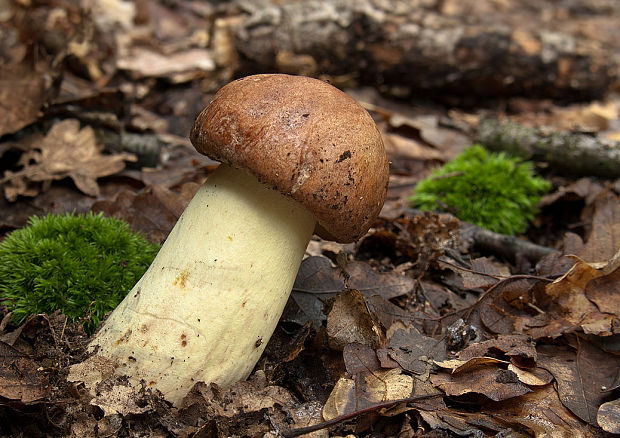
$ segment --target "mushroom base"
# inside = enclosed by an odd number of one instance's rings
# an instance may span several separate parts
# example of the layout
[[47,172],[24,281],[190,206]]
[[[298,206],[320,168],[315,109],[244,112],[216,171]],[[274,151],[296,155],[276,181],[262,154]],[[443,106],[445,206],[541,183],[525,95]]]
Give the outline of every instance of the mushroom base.
[[246,378],[257,362],[274,330],[288,298],[304,253],[315,225],[315,219],[303,206],[260,183],[248,173],[222,164],[199,190],[178,221],[150,267],[119,306],[111,314],[88,347],[97,354],[114,362],[117,374],[127,375],[135,385],[143,379],[147,386],[160,390],[168,401],[178,404],[196,382],[214,382],[224,387]]

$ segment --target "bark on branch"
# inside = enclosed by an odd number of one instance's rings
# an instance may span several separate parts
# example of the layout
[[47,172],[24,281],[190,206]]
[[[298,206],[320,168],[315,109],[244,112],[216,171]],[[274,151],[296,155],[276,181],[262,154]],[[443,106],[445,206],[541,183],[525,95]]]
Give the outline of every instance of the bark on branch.
[[232,29],[235,50],[239,56],[238,74],[274,71],[350,78],[360,84],[370,84],[404,97],[426,93],[475,98],[517,95],[531,95],[580,99],[597,97],[604,93],[612,79],[611,56],[571,36],[542,30],[535,33],[489,24],[468,24],[464,18],[442,16],[424,2],[360,0],[312,0],[284,2],[237,0],[237,5],[243,13]]
[[542,161],[548,164],[551,169],[563,174],[575,176],[596,176],[608,178],[620,178],[620,145],[614,141],[604,142],[593,136],[564,132],[546,132],[541,129],[534,129],[512,122],[502,122],[496,119],[485,119],[480,122],[478,134],[478,141],[489,149],[496,151],[504,151],[512,155],[535,161]]

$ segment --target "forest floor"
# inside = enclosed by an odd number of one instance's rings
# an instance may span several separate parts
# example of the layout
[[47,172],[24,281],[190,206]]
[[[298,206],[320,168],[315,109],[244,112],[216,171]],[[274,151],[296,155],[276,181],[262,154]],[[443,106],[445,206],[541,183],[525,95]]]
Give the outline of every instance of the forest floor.
[[[620,147],[620,4],[614,0],[508,1],[501,0],[441,1],[245,1],[135,0],[0,0],[0,237],[26,225],[30,215],[94,211],[124,219],[153,242],[163,242],[196,190],[219,164],[195,152],[187,137],[194,119],[221,85],[250,72],[306,73],[327,81],[349,93],[371,113],[381,131],[391,164],[388,197],[379,219],[358,243],[344,245],[312,238],[281,321],[249,380],[226,390],[199,382],[178,408],[169,405],[158,392],[142,388],[132,401],[118,401],[124,381],[110,380],[94,394],[69,375],[71,367],[85,360],[88,338],[81,326],[60,313],[35,315],[16,327],[5,308],[0,308],[0,436],[165,436],[191,437],[260,436],[471,436],[602,436],[620,432],[618,317],[620,313],[620,167],[602,172],[572,165],[569,155],[556,163],[533,155],[536,171],[553,183],[528,231],[512,239],[489,234],[446,213],[413,211],[408,199],[417,183],[470,145],[483,141],[483,121],[514,122],[543,138],[591,139],[610,155]],[[437,58],[422,88],[403,78],[433,58],[431,51],[413,61],[409,51],[420,50],[420,36],[409,50],[402,32],[438,35],[451,23],[456,23],[477,42],[471,63]],[[343,55],[325,55],[316,35],[313,45],[278,48],[317,17],[340,38],[354,32],[355,41]],[[512,75],[499,82],[494,72],[503,65]],[[286,26],[297,14],[307,14],[295,29]],[[453,53],[437,38],[438,52]]]

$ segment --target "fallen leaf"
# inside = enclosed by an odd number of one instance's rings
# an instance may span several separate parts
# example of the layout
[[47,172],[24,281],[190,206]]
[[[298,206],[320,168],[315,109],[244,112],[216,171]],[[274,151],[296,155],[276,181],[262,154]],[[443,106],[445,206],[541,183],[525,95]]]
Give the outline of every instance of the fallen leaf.
[[131,386],[125,385],[121,383],[115,383],[98,389],[96,396],[90,402],[91,405],[99,407],[103,412],[104,418],[118,414],[122,416],[136,415],[145,413],[151,411],[152,407],[147,404],[143,404],[137,395],[135,389]]
[[[302,325],[310,320],[315,328],[319,327],[326,318],[323,312],[323,305],[326,300],[335,296],[345,288],[345,282],[340,268],[334,267],[329,259],[323,256],[312,256],[303,260],[297,275],[292,292],[292,297],[300,310],[294,315],[287,313],[288,320],[293,320]],[[349,261],[346,268],[349,277],[348,287],[359,291],[367,297],[379,295],[387,300],[407,294],[413,290],[414,282],[412,278],[393,272],[380,273],[376,271],[367,263],[356,261]]]
[[323,418],[327,421],[371,406],[376,404],[410,397],[414,388],[413,377],[403,374],[399,368],[390,370],[378,370],[371,373],[363,372],[356,374],[355,379],[341,377],[336,384],[323,408]]
[[539,366],[549,371],[554,377],[557,383],[558,391],[561,402],[577,416],[589,424],[596,425],[598,408],[607,396],[607,389],[612,386],[620,365],[620,360],[616,357],[599,349],[588,342],[580,341],[577,349],[561,346],[541,345],[537,346],[538,356],[537,362]]
[[42,62],[36,63],[27,62],[23,64],[11,65],[3,65],[0,80],[0,137],[6,134],[14,133],[37,120],[41,115],[41,109],[51,98],[55,92],[58,84],[50,80],[53,75],[46,63]]
[[598,195],[593,203],[594,214],[592,220],[592,228],[585,245],[577,255],[583,260],[587,262],[604,262],[612,258],[620,249],[620,197],[611,191],[607,190]]
[[[23,169],[16,172],[6,171],[4,177],[0,181],[5,183],[4,189],[7,199],[14,201],[18,195],[33,196],[37,194],[54,180],[58,180],[68,177],[72,179],[79,190],[90,196],[99,196],[99,188],[96,182],[97,178],[114,174],[123,169],[125,160],[135,160],[134,156],[129,154],[107,155],[102,155],[100,148],[96,143],[93,129],[88,126],[80,129],[79,120],[69,119],[55,124],[41,141],[33,146],[32,150],[23,154],[20,160]],[[32,183],[37,185],[33,190]],[[38,183],[43,183],[42,187]]]
[[553,375],[543,368],[525,369],[520,368],[511,364],[508,365],[508,369],[516,374],[520,381],[529,386],[543,386],[551,383],[553,379]]
[[375,348],[379,346],[382,335],[381,330],[371,315],[364,298],[360,291],[353,289],[347,289],[340,294],[333,303],[332,308],[327,317],[327,330],[328,340],[330,348],[337,350],[343,350],[346,345],[352,343],[359,343]]
[[536,351],[533,343],[530,337],[525,335],[500,335],[495,339],[489,340],[472,344],[457,354],[460,360],[468,360],[477,357],[481,357],[490,356],[502,359],[506,355],[513,364],[523,367],[535,367]]
[[499,402],[488,403],[482,408],[482,412],[489,414],[502,421],[505,425],[514,429],[525,427],[533,433],[530,435],[543,438],[564,437],[586,438],[592,436],[590,430],[567,409],[562,405],[555,390],[552,385],[548,385],[518,397],[512,398]]
[[418,375],[428,373],[432,366],[434,360],[440,361],[444,359],[446,355],[446,348],[444,339],[435,339],[419,333],[415,328],[411,328],[407,331],[400,329],[393,334],[390,340],[388,354],[394,360],[404,369]]
[[19,401],[25,404],[29,404],[41,400],[47,396],[49,392],[48,382],[46,377],[33,360],[24,355],[20,351],[8,344],[0,341],[0,396],[13,401]]
[[594,279],[588,282],[585,287],[585,294],[587,298],[595,304],[601,312],[612,313],[618,318],[620,317],[620,266],[610,273]]
[[510,271],[505,265],[495,262],[485,257],[482,257],[471,260],[471,270],[455,270],[463,279],[463,286],[469,289],[486,288],[498,282],[498,278],[505,278],[510,276]]
[[453,374],[437,374],[431,375],[431,382],[443,391],[450,396],[460,396],[473,393],[484,395],[490,399],[495,401],[499,401],[523,395],[531,391],[527,386],[520,382],[516,374],[511,371],[498,368],[494,366],[483,366],[468,372]]
[[615,434],[620,434],[620,400],[617,399],[612,401],[608,402],[602,404],[599,409],[597,415],[597,422],[600,427],[607,432]]
[[215,70],[215,64],[211,56],[211,52],[205,49],[196,48],[170,54],[162,54],[146,48],[138,47],[134,47],[124,56],[120,57],[117,61],[117,67],[121,70],[127,70],[136,78],[165,77],[173,82],[184,82],[198,77]]
[[381,368],[381,365],[377,357],[375,350],[366,345],[358,343],[350,343],[345,346],[343,350],[343,358],[347,372],[351,375],[364,371],[371,372],[375,371]]
[[137,192],[130,190],[123,190],[110,199],[101,200],[94,203],[91,209],[95,212],[101,212],[108,216],[112,216],[123,220],[129,223],[134,231],[141,231],[151,242],[163,242],[176,223],[178,219],[191,199],[197,186],[193,186],[187,193],[178,194],[164,187],[158,186],[149,186]]
[[509,365],[506,361],[490,357],[474,357],[466,360],[454,359],[439,361],[434,361],[435,364],[441,368],[450,369],[453,374],[456,374],[462,372],[466,372],[474,370],[490,364],[498,364]]
[[[603,264],[601,270],[594,264],[589,264],[580,260],[564,275],[545,287],[545,292],[551,300],[548,311],[552,311],[554,316],[565,319],[575,326],[581,326],[587,334],[613,334],[618,318],[616,314],[606,312],[618,312],[620,296],[616,293],[618,289],[617,282],[612,281],[617,275],[615,271],[605,276],[604,271],[610,264]],[[589,299],[588,292],[588,286],[590,290],[590,296],[596,299],[600,304],[606,304],[603,311],[599,310],[596,304]]]

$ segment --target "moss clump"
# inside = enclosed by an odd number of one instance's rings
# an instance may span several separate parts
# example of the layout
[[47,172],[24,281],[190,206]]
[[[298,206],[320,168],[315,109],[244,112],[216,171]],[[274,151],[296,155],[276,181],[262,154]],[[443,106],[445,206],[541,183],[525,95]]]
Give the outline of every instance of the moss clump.
[[157,253],[159,246],[148,242],[142,235],[132,232],[128,224],[119,220],[90,213],[86,215],[64,214],[29,218],[29,225],[10,234],[0,244],[0,298],[12,313],[12,322],[21,323],[29,314],[48,313],[60,310],[72,320],[83,320],[86,331],[92,333],[107,312],[115,308],[144,273]]
[[411,200],[415,207],[425,210],[449,211],[459,218],[495,232],[511,235],[523,232],[527,229],[528,223],[537,213],[537,205],[542,195],[550,189],[550,183],[534,174],[532,163],[509,157],[502,153],[496,154],[487,152],[481,145],[474,145],[436,171],[428,178],[417,184]]

